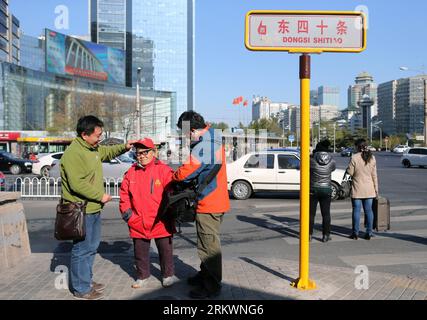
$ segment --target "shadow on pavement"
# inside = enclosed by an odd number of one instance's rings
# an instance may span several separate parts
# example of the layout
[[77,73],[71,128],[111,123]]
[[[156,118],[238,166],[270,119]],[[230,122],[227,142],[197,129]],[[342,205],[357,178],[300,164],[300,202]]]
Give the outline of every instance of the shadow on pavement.
[[293,282],[295,279],[289,277],[274,270],[255,261],[249,258],[245,257],[240,257],[238,258],[261,269],[270,273],[279,278],[286,280],[290,282]]

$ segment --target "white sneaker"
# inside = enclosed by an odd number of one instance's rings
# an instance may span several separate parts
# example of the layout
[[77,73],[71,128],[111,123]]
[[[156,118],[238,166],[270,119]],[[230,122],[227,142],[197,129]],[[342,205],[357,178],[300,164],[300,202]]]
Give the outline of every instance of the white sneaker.
[[178,281],[177,277],[173,276],[169,276],[171,277],[162,278],[162,286],[166,288],[166,287],[170,287],[171,286]]
[[145,285],[146,285],[149,279],[150,278],[145,278],[147,279],[138,279],[133,283],[131,287],[135,289],[137,289],[141,288]]

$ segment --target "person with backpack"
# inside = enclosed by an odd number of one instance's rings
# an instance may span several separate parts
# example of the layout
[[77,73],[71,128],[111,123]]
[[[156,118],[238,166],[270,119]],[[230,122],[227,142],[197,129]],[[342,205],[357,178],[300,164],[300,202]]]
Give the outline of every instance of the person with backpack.
[[155,157],[155,146],[152,140],[147,138],[138,141],[134,144],[136,151],[137,162],[126,172],[121,185],[120,194],[120,204],[119,206],[122,217],[129,227],[130,236],[133,240],[134,246],[134,254],[137,273],[137,278],[131,287],[136,289],[147,285],[150,275],[150,243],[153,238],[158,249],[163,287],[169,287],[175,283],[177,279],[174,275],[173,250],[173,235],[175,231],[174,220],[167,216],[160,216],[159,209],[163,196],[164,192],[169,186],[172,180],[173,170],[167,165]]
[[[215,130],[209,127],[201,115],[193,111],[187,111],[180,115],[177,125],[187,137],[191,139],[189,159],[173,174],[173,181],[190,183],[195,180],[199,186],[204,184],[206,180],[210,181],[197,198],[198,202],[196,213],[197,252],[201,261],[200,270],[196,275],[189,278],[188,283],[195,287],[189,294],[190,298],[200,299],[216,297],[221,293],[222,271],[222,258],[220,238],[220,227],[224,215],[230,208],[229,197],[227,187],[226,164],[225,151],[220,130]],[[218,170],[218,163],[221,167],[212,180],[210,178],[212,171]]]
[[376,162],[375,157],[369,149],[364,139],[358,139],[355,144],[358,152],[352,156],[351,160],[346,172],[352,177],[352,188],[351,192],[352,204],[352,233],[350,236],[351,239],[357,240],[359,235],[360,217],[362,205],[367,219],[365,239],[370,240],[373,235],[373,213],[372,206],[374,198],[378,197],[378,186]]
[[310,213],[309,236],[309,240],[312,241],[313,227],[316,213],[317,205],[319,202],[322,216],[322,242],[326,242],[331,240],[330,234],[331,224],[331,217],[330,212],[332,188],[331,185],[331,173],[336,169],[336,165],[330,154],[328,152],[330,143],[327,139],[317,144],[310,161]]

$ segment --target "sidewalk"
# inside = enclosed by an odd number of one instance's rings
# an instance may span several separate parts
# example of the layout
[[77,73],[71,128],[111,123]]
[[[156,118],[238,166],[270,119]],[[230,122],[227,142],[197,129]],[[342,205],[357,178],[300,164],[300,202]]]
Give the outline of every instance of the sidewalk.
[[[299,274],[299,263],[283,259],[263,259],[236,257],[223,260],[223,288],[218,300],[328,300],[354,300],[427,300],[427,280],[397,276],[390,274],[374,272],[369,272],[369,290],[357,290],[354,283],[358,275],[351,268],[340,268],[310,264],[310,278],[316,282],[317,290],[302,291],[292,288],[290,284]],[[175,256],[176,275],[181,280],[169,289],[161,287],[157,254],[153,252],[152,266],[153,274],[146,288],[136,290],[131,288],[134,274],[132,253],[128,252],[121,254],[97,254],[94,267],[94,280],[107,284],[104,299],[126,299],[185,300],[189,299],[187,295],[191,287],[186,284],[186,278],[198,270],[199,261],[196,255],[188,254]],[[0,274],[0,299],[47,300],[68,300],[74,298],[68,290],[55,288],[55,282],[60,285],[64,275],[59,273],[63,265],[68,265],[69,254],[34,253],[22,263]]]

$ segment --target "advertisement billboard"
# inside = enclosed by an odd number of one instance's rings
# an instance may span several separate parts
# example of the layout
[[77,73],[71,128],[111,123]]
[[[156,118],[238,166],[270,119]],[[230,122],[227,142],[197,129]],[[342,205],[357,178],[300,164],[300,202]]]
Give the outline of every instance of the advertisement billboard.
[[114,84],[125,85],[125,51],[120,49],[112,48],[102,45],[86,41],[50,30],[46,28],[46,71],[59,74],[73,75],[103,81],[107,81]]

